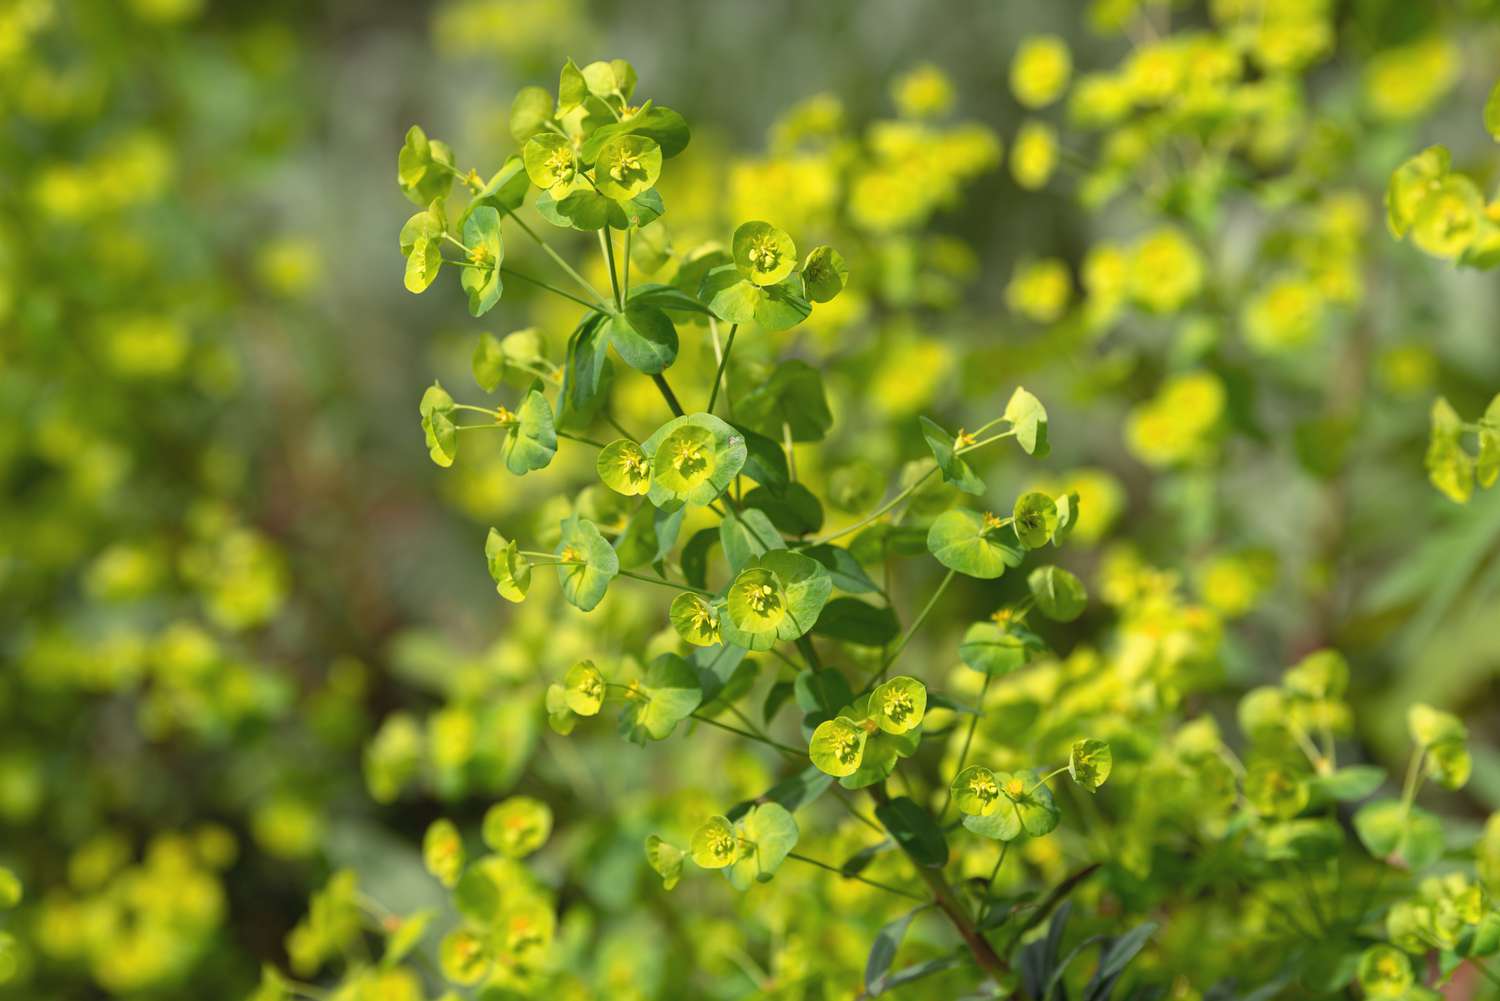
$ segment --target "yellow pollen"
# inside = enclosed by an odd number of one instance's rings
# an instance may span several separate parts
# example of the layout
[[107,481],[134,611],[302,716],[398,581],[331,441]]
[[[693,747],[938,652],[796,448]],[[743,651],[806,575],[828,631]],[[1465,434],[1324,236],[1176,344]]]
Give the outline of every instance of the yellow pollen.
[[560,555],[560,559],[565,563],[572,562],[582,562],[582,554],[570,545],[565,547]]
[[508,424],[516,422],[516,415],[503,406],[498,406],[496,414],[496,424]]
[[780,261],[781,253],[779,248],[773,239],[764,236],[757,239],[752,245],[748,254],[749,260],[755,269],[762,272],[770,272],[776,269]]
[[1006,783],[1005,790],[1006,794],[1012,798],[1019,798],[1025,793],[1025,783],[1019,778],[1012,778]]
[[767,610],[776,604],[775,589],[768,584],[760,584],[753,588],[749,596],[749,602],[754,610],[758,613],[764,614]]
[[622,152],[615,162],[610,171],[610,175],[617,181],[624,182],[628,174],[644,172],[639,155],[627,152]]
[[954,448],[962,448],[972,446],[978,442],[974,434],[966,432],[962,427],[955,438]]
[[992,531],[1003,527],[1003,520],[992,512],[985,512],[983,518],[983,525],[984,531]]

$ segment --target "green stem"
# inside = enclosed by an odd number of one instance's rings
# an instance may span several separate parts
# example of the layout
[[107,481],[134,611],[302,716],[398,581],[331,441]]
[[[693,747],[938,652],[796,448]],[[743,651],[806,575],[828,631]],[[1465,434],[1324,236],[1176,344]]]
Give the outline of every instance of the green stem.
[[629,301],[631,254],[632,236],[635,226],[630,226],[625,232],[624,259],[622,263],[623,281],[623,301]]
[[981,905],[979,921],[982,925],[988,916],[991,907],[991,898],[993,894],[993,885],[1007,856],[1010,842],[1004,840],[1001,844],[997,860],[986,882],[985,899]]
[[650,576],[623,569],[618,571],[619,576],[667,587],[708,597],[713,597],[712,592],[688,585],[675,583],[664,578]]
[[734,324],[731,328],[715,374],[711,394],[704,412],[712,414],[714,408],[737,332],[738,324]]
[[651,376],[669,407],[675,416],[680,417],[685,414],[676,396],[662,374],[656,373]]
[[1033,785],[1027,791],[1025,795],[1028,796],[1037,789],[1045,785],[1054,778],[1069,770],[1068,766],[1064,765],[1054,770],[1041,778]]
[[576,441],[601,449],[605,447],[605,444],[590,438],[572,433],[559,430],[555,432],[558,437]]
[[620,287],[614,255],[612,235],[608,235],[609,226],[605,226],[598,231],[600,243],[603,250],[617,309],[623,311],[624,307],[624,301]]
[[800,758],[807,758],[806,752],[793,747],[722,722],[701,714],[696,711],[689,715],[694,719],[708,724],[745,738],[765,745],[787,754]]
[[803,547],[815,546],[830,542],[854,532],[879,519],[910,496],[938,469],[934,466],[906,488],[870,514],[849,526],[803,544]]
[[931,906],[932,902],[925,901],[921,896],[856,874],[850,875],[846,874],[839,868],[795,852],[789,852],[787,857],[819,868],[838,875],[842,878],[855,880],[905,898],[923,903],[927,906]]
[[510,276],[539,287],[586,307],[608,313],[608,308],[601,302],[591,302],[548,283],[501,265],[499,270],[504,275]]
[[[964,769],[978,721],[983,712],[985,698],[993,676],[990,672],[986,672],[979,698],[978,710],[971,718],[963,744],[959,761],[955,773],[961,773]],[[940,824],[952,800],[952,787],[951,782],[946,791],[943,804],[937,815]]]
[[[602,305],[606,300],[604,296],[563,258],[554,250],[548,242],[528,226],[514,211],[510,211],[506,214],[533,240],[547,253],[549,257]],[[610,312],[606,307],[605,312]]]
[[954,577],[956,572],[950,568],[941,582],[917,617],[885,657],[877,673],[866,681],[865,690],[869,689],[876,681],[882,679],[912,637],[923,624]]

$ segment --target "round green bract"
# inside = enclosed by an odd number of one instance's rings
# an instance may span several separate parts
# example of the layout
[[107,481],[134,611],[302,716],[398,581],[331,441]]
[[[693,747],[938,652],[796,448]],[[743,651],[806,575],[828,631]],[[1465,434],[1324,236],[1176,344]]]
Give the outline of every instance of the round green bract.
[[703,869],[718,869],[727,867],[737,860],[742,850],[736,829],[728,819],[722,816],[714,816],[697,828],[690,839],[689,854],[694,863]]
[[565,599],[583,611],[591,611],[602,599],[619,568],[618,556],[593,523],[574,515],[563,522],[561,538],[555,550],[560,559],[570,562],[558,564],[557,571]]
[[1050,541],[1059,521],[1057,507],[1051,497],[1038,492],[1030,492],[1020,496],[1015,503],[1013,511],[1013,528],[1019,541],[1030,550],[1040,548]]
[[1026,635],[990,622],[978,622],[969,627],[959,647],[959,655],[964,664],[979,672],[994,675],[1007,674],[1025,665],[1031,657],[1035,646],[1027,640]]
[[685,853],[679,848],[667,842],[655,834],[646,837],[645,852],[649,866],[662,878],[663,889],[670,890],[677,885],[681,877]]
[[669,421],[642,444],[642,449],[652,458],[652,479],[647,498],[658,507],[683,503],[701,506],[709,504],[724,492],[745,464],[747,452],[744,436],[720,419],[708,414],[692,414]]
[[1279,763],[1262,762],[1251,766],[1244,780],[1244,791],[1246,799],[1254,810],[1262,816],[1288,819],[1297,815],[1307,806],[1310,798],[1310,790],[1304,778]]
[[531,583],[532,567],[530,560],[520,554],[517,542],[505,539],[496,529],[491,528],[486,538],[485,551],[490,574],[500,595],[510,601],[519,603],[525,599]]
[[695,593],[683,592],[674,599],[669,609],[669,618],[677,634],[685,641],[696,646],[708,647],[718,644],[721,638],[718,617],[713,605],[703,597]]
[[594,164],[595,182],[601,194],[618,201],[626,201],[653,187],[660,175],[662,162],[662,151],[655,141],[643,135],[625,134],[612,137],[599,148]]
[[522,157],[528,177],[537,187],[552,193],[554,197],[560,197],[571,189],[578,175],[577,157],[571,142],[567,137],[551,132],[542,132],[527,139],[523,147]]
[[791,813],[779,803],[769,802],[756,805],[740,823],[740,834],[747,843],[739,858],[731,865],[727,874],[730,883],[740,890],[747,890],[753,882],[768,882],[798,841],[799,829]]
[[470,314],[477,317],[489,311],[501,298],[503,286],[500,268],[504,258],[504,246],[501,230],[499,212],[493,207],[485,205],[472,210],[463,226],[463,243],[468,249],[468,262],[460,268],[461,286],[468,294]]
[[447,818],[440,818],[429,825],[423,837],[423,860],[426,870],[445,887],[452,888],[457,883],[465,862],[465,854],[461,837],[455,825]]
[[636,442],[622,437],[611,442],[600,451],[596,461],[596,470],[602,482],[614,492],[627,496],[644,495],[649,491],[651,480],[651,461],[642,448]]
[[1028,587],[1040,611],[1050,619],[1060,622],[1072,622],[1081,615],[1087,604],[1087,595],[1083,585],[1074,574],[1051,565],[1037,568],[1028,577]]
[[527,796],[514,796],[491,807],[483,818],[481,834],[485,844],[505,857],[517,859],[530,855],[545,843],[551,832],[553,821],[552,811],[544,802]]
[[736,577],[727,594],[727,607],[729,615],[736,628],[752,634],[775,633],[787,613],[787,596],[780,580],[773,572],[762,568],[752,568],[743,571]]
[[591,660],[581,660],[568,669],[564,677],[564,684],[566,704],[571,711],[581,716],[593,716],[599,712],[604,702],[606,690],[605,678]]
[[832,300],[843,290],[848,281],[849,269],[842,255],[832,247],[824,245],[816,248],[810,253],[804,263],[802,272],[808,299],[815,303],[824,303]]
[[1367,948],[1359,957],[1356,976],[1360,986],[1367,997],[1378,999],[1403,999],[1416,981],[1410,959],[1404,952],[1388,944],[1382,943]]
[[864,727],[849,718],[841,716],[819,724],[811,735],[809,745],[809,755],[813,764],[824,773],[837,777],[849,776],[858,770],[862,762],[868,734]]
[[491,955],[483,937],[474,931],[461,927],[445,936],[439,947],[439,965],[445,978],[459,985],[473,985],[484,977],[491,965]]
[[518,476],[549,465],[557,450],[557,438],[553,413],[545,396],[536,388],[526,394],[512,424],[507,429],[502,448],[502,455],[508,470]]
[[938,516],[929,528],[927,546],[932,555],[945,567],[978,579],[993,579],[1001,576],[1006,568],[1020,565],[1022,553],[1005,540],[1005,532],[996,524],[987,524],[985,516],[966,509],[951,509]]
[[419,406],[421,424],[430,456],[437,465],[444,467],[451,466],[456,456],[457,432],[451,417],[455,404],[451,397],[437,382],[423,393]]
[[1107,742],[1090,738],[1077,741],[1071,746],[1068,764],[1069,773],[1073,780],[1090,791],[1096,791],[1108,778],[1112,769],[1112,750]]
[[910,676],[897,676],[876,687],[870,694],[869,706],[871,715],[881,730],[891,734],[904,734],[920,725],[924,717],[927,704],[927,691],[925,685]]
[[[780,640],[794,640],[810,631],[816,623],[832,591],[833,583],[827,568],[812,558],[784,549],[771,549],[754,558],[737,577],[727,596],[726,606],[731,626],[753,637],[772,633]],[[768,586],[773,588],[769,593],[763,589]]]
[[738,271],[755,286],[767,286],[776,284],[789,276],[796,266],[796,249],[790,235],[766,222],[754,221],[742,224],[735,231],[732,242],[732,254]]
[[971,765],[962,770],[954,779],[951,785],[955,805],[964,815],[991,816],[1003,805],[1009,806],[1009,800],[1002,794],[996,774],[987,767]]

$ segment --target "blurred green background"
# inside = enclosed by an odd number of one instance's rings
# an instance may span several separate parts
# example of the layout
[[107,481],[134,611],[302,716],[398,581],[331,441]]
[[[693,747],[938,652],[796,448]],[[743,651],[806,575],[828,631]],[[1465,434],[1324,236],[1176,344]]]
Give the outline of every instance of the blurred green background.
[[[887,482],[922,451],[915,414],[980,424],[1020,380],[1048,400],[1056,449],[1042,477],[1077,484],[1101,513],[1073,565],[1093,583],[1127,543],[1224,629],[1210,656],[1234,692],[1263,681],[1312,648],[1335,644],[1351,657],[1364,753],[1400,767],[1404,705],[1419,698],[1463,713],[1476,739],[1475,782],[1449,806],[1471,824],[1500,805],[1495,679],[1500,665],[1500,493],[1457,508],[1430,489],[1421,470],[1428,404],[1439,391],[1476,413],[1500,383],[1494,276],[1454,270],[1386,237],[1380,198],[1391,169],[1433,140],[1490,181],[1497,161],[1478,121],[1500,38],[1493,5],[1360,1],[1315,8],[1333,34],[1284,111],[1289,151],[1245,168],[1257,191],[1194,187],[1212,172],[1193,157],[1163,190],[1080,205],[1106,145],[1062,112],[1028,112],[1009,92],[1010,59],[1022,37],[1048,31],[1068,40],[1076,74],[1119,64],[1134,43],[1108,28],[1111,4],[1003,3],[458,0],[445,3],[0,0],[0,862],[22,878],[26,899],[5,918],[7,998],[240,998],[254,987],[260,963],[287,965],[285,938],[332,869],[355,866],[365,892],[397,911],[442,900],[417,855],[423,829],[442,813],[472,822],[498,797],[521,789],[552,805],[558,832],[535,868],[577,918],[564,936],[601,997],[710,997],[668,973],[691,941],[718,996],[756,996],[725,957],[788,934],[858,969],[858,934],[845,949],[834,919],[795,914],[795,891],[743,905],[704,888],[702,928],[678,928],[640,856],[640,837],[671,816],[771,780],[768,762],[734,751],[706,770],[684,741],[637,752],[605,731],[565,739],[546,731],[541,690],[607,631],[643,635],[659,595],[624,595],[594,621],[501,605],[480,556],[487,525],[543,523],[548,495],[586,482],[588,464],[564,463],[522,484],[481,451],[454,471],[431,465],[417,425],[416,402],[433,377],[464,385],[476,335],[536,326],[558,355],[568,316],[520,287],[481,322],[468,319],[460,296],[407,294],[395,235],[411,210],[394,184],[396,149],[414,121],[487,173],[515,148],[506,126],[511,96],[524,83],[552,84],[562,59],[630,58],[648,94],[684,113],[695,135],[667,193],[675,242],[725,239],[734,220],[764,216],[801,234],[839,239],[861,295],[794,346],[827,365],[837,424],[829,468],[863,459]],[[1175,215],[1193,227],[1213,288],[1200,309],[1089,326],[1081,263],[1101,240],[1132,241]],[[1229,333],[1286,246],[1352,204],[1353,240],[1311,256],[1349,270],[1360,290],[1324,315],[1328,336],[1291,354],[1246,352]],[[1132,445],[1125,430],[1178,373],[1211,371],[1228,400],[1213,430],[1162,460]],[[850,181],[883,156],[877,131],[891,120],[934,131],[900,140],[939,153],[908,181],[929,193],[907,218],[881,223]],[[1371,67],[1382,52],[1439,38],[1435,93],[1393,114],[1382,109]],[[1063,130],[1064,162],[1040,191],[1018,185],[1008,165],[1021,122],[1040,116]],[[1067,264],[1066,314],[1042,319],[1012,277],[1043,257]],[[1001,591],[970,588],[922,640],[945,665],[962,625],[991,611]],[[836,125],[799,142],[788,111],[819,94],[837,99]],[[908,73],[930,63],[951,84],[951,100],[927,107]],[[1059,646],[1101,643],[1112,617],[1095,610]],[[1207,28],[1222,12],[1172,4],[1175,29]],[[619,411],[642,425],[659,400],[622,389]],[[995,481],[1019,488],[1039,474],[998,462]],[[747,347],[743,380],[783,345]],[[712,355],[700,340],[683,366],[706,377]]]

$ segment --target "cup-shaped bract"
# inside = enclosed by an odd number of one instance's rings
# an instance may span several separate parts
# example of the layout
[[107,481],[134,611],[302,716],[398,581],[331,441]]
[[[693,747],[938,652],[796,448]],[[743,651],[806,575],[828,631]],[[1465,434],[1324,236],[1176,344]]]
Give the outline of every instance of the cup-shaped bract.
[[555,551],[560,561],[557,570],[565,599],[583,611],[591,611],[602,600],[610,582],[619,573],[618,555],[593,523],[574,514],[562,523],[561,537]]
[[848,283],[849,270],[843,255],[831,246],[823,245],[811,251],[804,262],[802,272],[807,298],[813,303],[823,303],[833,300]]
[[986,486],[972,468],[957,452],[958,439],[927,417],[918,417],[923,436],[945,482],[951,483],[964,492],[975,495],[983,495]]
[[650,740],[663,740],[671,734],[677,723],[691,715],[703,701],[701,684],[691,665],[681,656],[671,652],[658,655],[648,666],[643,678],[629,687],[626,703],[621,718],[621,732],[630,740],[642,744]]
[[1465,724],[1455,715],[1423,703],[1416,703],[1409,708],[1407,715],[1408,730],[1413,741],[1421,748],[1429,748],[1436,744],[1451,741],[1465,742],[1468,736]]
[[556,452],[557,442],[554,417],[549,403],[539,388],[532,388],[527,393],[508,426],[502,446],[502,456],[508,470],[518,476],[549,465]]
[[464,986],[475,984],[489,971],[492,961],[491,952],[480,932],[467,928],[459,928],[445,936],[439,946],[439,965],[444,977],[454,983]]
[[1247,803],[1261,816],[1282,819],[1288,819],[1297,815],[1307,806],[1310,798],[1310,788],[1304,777],[1278,761],[1261,761],[1250,765],[1244,780],[1244,792]]
[[441,198],[433,201],[426,210],[415,214],[403,225],[399,239],[401,250],[406,260],[404,284],[408,291],[417,294],[424,292],[434,282],[442,267],[441,243],[448,224]]
[[662,162],[662,149],[652,138],[638,134],[623,134],[609,138],[598,150],[594,163],[594,181],[600,193],[618,201],[626,201],[653,187],[660,175]]
[[1017,441],[1027,454],[1041,458],[1046,456],[1050,450],[1047,434],[1048,421],[1046,409],[1037,398],[1023,387],[1016,387],[1003,413],[1003,419],[1010,424]]
[[645,844],[645,853],[649,865],[662,879],[664,889],[669,891],[677,885],[681,877],[685,852],[654,834],[647,837]]
[[675,504],[707,505],[724,492],[745,464],[747,452],[744,436],[720,419],[711,415],[699,413],[677,418],[660,427],[641,447],[652,458],[652,481],[648,494],[650,501],[659,507]]
[[1342,698],[1347,690],[1349,679],[1349,668],[1347,660],[1337,650],[1323,649],[1312,652],[1283,674],[1283,684],[1290,691],[1304,698],[1321,700]]
[[578,163],[577,154],[570,139],[565,136],[551,132],[542,132],[528,138],[523,146],[522,157],[527,174],[533,184],[559,198],[566,194],[573,186],[578,177]]
[[837,777],[852,775],[860,768],[869,734],[864,726],[844,715],[819,723],[810,738],[809,755],[813,764],[824,773]]
[[1087,604],[1087,594],[1081,581],[1074,574],[1055,566],[1049,565],[1035,569],[1028,577],[1028,587],[1038,609],[1050,619],[1060,622],[1071,622],[1081,615]]
[[732,238],[732,252],[735,264],[741,275],[757,286],[775,285],[790,275],[797,265],[795,244],[787,233],[771,224],[763,221],[745,222],[737,228]]
[[1018,566],[1024,556],[1015,542],[1016,536],[1003,521],[991,514],[982,515],[972,510],[955,508],[942,513],[932,523],[927,534],[927,545],[930,552],[942,565],[965,575],[981,579],[993,579],[1001,576],[1006,568]]
[[398,182],[402,192],[417,205],[426,205],[448,193],[455,177],[453,153],[447,144],[438,140],[430,140],[419,126],[413,125],[408,131],[398,155]]
[[464,846],[459,832],[451,820],[440,818],[429,825],[423,837],[423,862],[427,871],[445,887],[452,888],[457,883],[465,862]]
[[505,857],[519,859],[531,854],[541,847],[550,835],[553,823],[552,811],[546,803],[528,796],[521,795],[511,797],[490,807],[483,818],[481,835],[486,845]]
[[994,622],[976,622],[968,628],[959,647],[960,660],[969,667],[984,674],[1001,675],[1017,670],[1044,649],[1041,639],[1014,624],[1000,625]]
[[1085,738],[1074,742],[1070,749],[1068,765],[1069,774],[1075,782],[1092,792],[1098,789],[1108,778],[1112,769],[1112,751],[1109,744],[1101,740],[1090,738]]
[[677,634],[685,641],[693,645],[703,647],[714,646],[720,642],[721,634],[718,614],[713,604],[701,595],[690,592],[683,592],[674,599],[669,610],[669,618]]
[[727,875],[732,885],[741,890],[746,890],[753,882],[768,882],[798,841],[799,829],[790,811],[776,801],[756,805],[740,822],[739,833],[745,843],[744,851],[729,869]]
[[518,544],[512,540],[508,540],[492,527],[486,537],[485,552],[490,574],[495,583],[497,592],[508,601],[519,603],[525,599],[531,583],[532,562],[520,554]]
[[909,676],[897,676],[879,685],[871,692],[868,707],[870,716],[884,732],[896,735],[907,733],[920,725],[924,717],[927,704],[927,689],[921,682]]
[[1059,521],[1056,504],[1048,495],[1035,491],[1022,494],[1016,501],[1013,510],[1013,527],[1018,540],[1029,549],[1041,548],[1050,541]]
[[723,816],[713,816],[698,827],[690,837],[689,854],[694,863],[702,868],[717,869],[728,867],[738,860],[744,848],[733,823]]
[[951,784],[954,803],[964,815],[989,816],[1010,802],[1002,793],[999,780],[995,772],[983,766],[971,765],[960,771]]
[[1408,997],[1415,980],[1410,958],[1404,952],[1390,944],[1380,943],[1366,949],[1359,957],[1356,973],[1356,978],[1365,996],[1372,999],[1399,999]]
[[1031,770],[1013,773],[995,772],[995,779],[1005,800],[999,807],[988,814],[966,816],[963,822],[966,829],[982,836],[1004,841],[1014,840],[1023,834],[1033,837],[1041,837],[1052,831],[1061,819],[1050,790]]
[[570,667],[563,680],[567,707],[579,716],[593,716],[599,712],[604,702],[606,690],[606,683],[602,672],[589,660],[580,660]]
[[599,452],[596,462],[596,470],[601,480],[609,489],[626,496],[644,495],[649,491],[651,480],[651,461],[639,444],[627,438],[620,438],[609,443]]
[[456,456],[457,430],[451,416],[455,408],[454,399],[435,381],[424,393],[419,405],[421,424],[430,456],[437,465],[444,467],[451,466]]
[[728,592],[725,605],[731,629],[724,629],[726,641],[759,649],[761,644],[745,644],[737,632],[752,638],[772,636],[781,640],[793,640],[807,633],[815,625],[832,591],[832,578],[826,567],[810,557],[783,549],[771,549],[752,559],[735,579]]
[[729,617],[739,631],[754,634],[775,633],[787,614],[787,596],[778,575],[763,567],[752,567],[740,572],[728,590],[726,605]]
[[461,269],[461,286],[467,292],[470,314],[477,317],[489,311],[501,298],[503,287],[500,268],[504,258],[504,250],[499,213],[494,207],[485,205],[472,210],[463,226],[463,242],[467,250],[467,262]]
[[547,715],[549,727],[555,732],[565,736],[572,733],[576,726],[578,717],[568,705],[567,692],[563,685],[556,683],[548,684],[544,698],[544,705]]
[[1467,783],[1472,772],[1472,758],[1464,740],[1451,739],[1437,741],[1426,749],[1425,764],[1426,773],[1444,787],[1451,790],[1461,788]]

